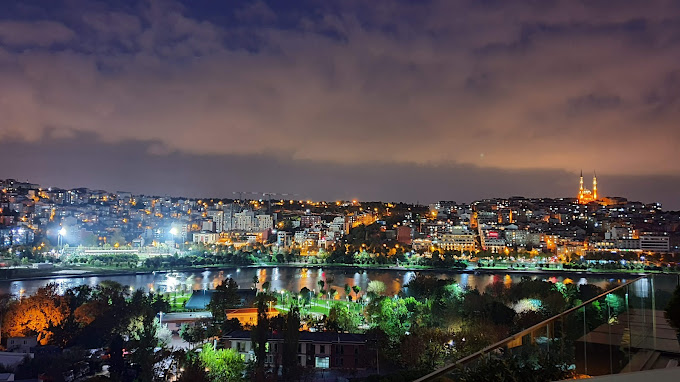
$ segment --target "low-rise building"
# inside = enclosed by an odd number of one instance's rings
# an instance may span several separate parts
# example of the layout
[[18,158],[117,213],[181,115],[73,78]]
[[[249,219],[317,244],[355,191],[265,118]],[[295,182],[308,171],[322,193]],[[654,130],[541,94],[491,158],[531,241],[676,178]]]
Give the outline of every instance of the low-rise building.
[[[366,334],[320,332],[311,332],[301,331],[297,351],[298,364],[303,367],[312,367],[320,369],[336,368],[351,369],[364,369],[375,365],[375,351],[369,351]],[[224,347],[233,349],[243,356],[246,361],[254,359],[251,335],[250,331],[238,331],[223,337]],[[280,365],[283,351],[283,337],[281,333],[271,333],[268,339],[266,366]]]
[[175,312],[173,313],[165,313],[159,314],[160,323],[167,326],[170,331],[175,332],[179,331],[182,325],[192,325],[199,320],[212,319],[212,312]]
[[670,251],[670,241],[668,236],[642,235],[640,238],[640,250],[645,252],[649,252],[666,253]]
[[32,348],[38,345],[37,337],[33,336],[27,337],[9,337],[7,340],[7,351],[11,352],[24,353],[30,353]]
[[193,242],[198,243],[208,244],[212,244],[216,243],[220,236],[216,233],[210,232],[196,232],[198,233],[193,233]]
[[[243,326],[248,325],[253,326],[257,324],[257,318],[258,308],[241,308],[237,309],[230,309],[226,311],[226,320],[234,319],[238,319]],[[267,316],[270,318],[278,315],[278,310],[274,308],[270,308],[267,312]]]

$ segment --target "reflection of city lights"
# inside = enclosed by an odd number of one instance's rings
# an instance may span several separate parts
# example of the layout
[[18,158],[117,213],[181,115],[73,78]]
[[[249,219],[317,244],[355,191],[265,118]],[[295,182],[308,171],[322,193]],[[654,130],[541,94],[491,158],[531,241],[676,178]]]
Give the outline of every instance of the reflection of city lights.
[[166,282],[167,291],[170,292],[174,291],[176,290],[178,285],[179,285],[179,282],[175,277],[168,275]]

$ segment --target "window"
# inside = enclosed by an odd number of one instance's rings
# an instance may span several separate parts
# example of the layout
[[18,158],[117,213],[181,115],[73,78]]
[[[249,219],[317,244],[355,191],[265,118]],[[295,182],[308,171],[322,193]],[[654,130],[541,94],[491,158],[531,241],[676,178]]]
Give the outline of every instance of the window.
[[315,362],[315,367],[324,369],[329,368],[329,357],[316,357]]
[[339,345],[340,350],[340,354],[344,354],[344,350],[345,346]]
[[325,345],[320,345],[320,351],[318,351],[322,354],[326,353],[325,352]]
[[302,348],[301,344],[298,344],[298,353],[301,353],[302,352]]

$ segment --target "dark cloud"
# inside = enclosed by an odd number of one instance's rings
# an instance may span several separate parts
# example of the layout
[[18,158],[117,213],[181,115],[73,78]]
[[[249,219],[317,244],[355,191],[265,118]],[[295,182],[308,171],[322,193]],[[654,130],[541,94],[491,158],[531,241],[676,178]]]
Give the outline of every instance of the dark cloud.
[[58,22],[40,20],[38,21],[24,21],[20,22],[4,20],[0,22],[0,42],[8,46],[29,46],[48,47],[55,44],[62,43],[67,43],[75,37],[75,33],[70,29],[64,25]]
[[[624,179],[643,176],[676,179],[680,172],[675,160],[680,143],[679,117],[680,3],[674,0],[630,1],[483,1],[474,0],[297,2],[285,7],[279,2],[157,2],[68,0],[39,7],[39,0],[7,5],[0,22],[0,144],[18,136],[28,146],[43,147],[46,128],[57,137],[89,133],[103,146],[135,142],[155,142],[153,151],[176,158],[263,158],[298,169],[321,164],[334,169],[336,178],[352,183],[353,172],[366,168],[395,169],[403,179],[417,179],[427,169],[456,169],[458,175],[489,172],[490,176],[504,180],[488,191],[476,182],[478,196],[514,193],[539,173],[550,179],[589,168]],[[421,193],[423,199],[446,193],[455,185],[435,183],[436,187],[416,187],[402,192]],[[216,169],[202,165],[197,169],[181,168],[209,184]],[[312,178],[299,178],[300,187],[323,187]],[[278,189],[275,175],[266,189]],[[547,187],[540,190],[553,194],[564,191]],[[157,184],[140,177],[140,186]],[[385,188],[390,195],[399,188]]]

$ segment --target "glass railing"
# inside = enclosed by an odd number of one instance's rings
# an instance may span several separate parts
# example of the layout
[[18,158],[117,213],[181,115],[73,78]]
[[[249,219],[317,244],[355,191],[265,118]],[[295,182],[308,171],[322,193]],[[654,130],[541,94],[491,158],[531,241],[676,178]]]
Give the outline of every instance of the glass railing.
[[675,366],[680,358],[680,346],[675,330],[670,327],[664,316],[664,309],[678,281],[676,276],[655,276],[649,275],[627,282],[577,306],[433,372],[417,380],[418,382],[431,381],[522,380],[558,380],[624,373]]

